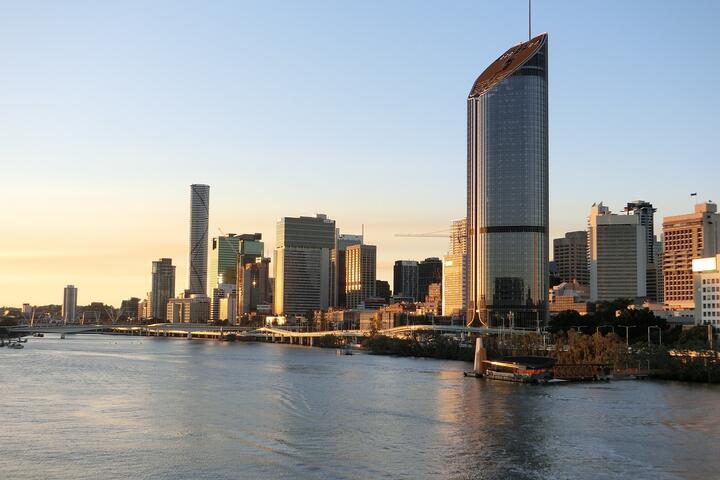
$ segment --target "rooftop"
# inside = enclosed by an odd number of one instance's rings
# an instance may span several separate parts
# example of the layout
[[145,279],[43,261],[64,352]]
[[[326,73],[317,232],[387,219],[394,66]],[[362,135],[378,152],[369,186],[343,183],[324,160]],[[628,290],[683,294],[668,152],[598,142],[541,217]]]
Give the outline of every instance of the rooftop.
[[547,34],[543,33],[526,42],[516,45],[508,50],[488,67],[482,73],[474,83],[469,95],[469,98],[477,97],[485,93],[497,84],[509,76],[535,54],[546,41]]

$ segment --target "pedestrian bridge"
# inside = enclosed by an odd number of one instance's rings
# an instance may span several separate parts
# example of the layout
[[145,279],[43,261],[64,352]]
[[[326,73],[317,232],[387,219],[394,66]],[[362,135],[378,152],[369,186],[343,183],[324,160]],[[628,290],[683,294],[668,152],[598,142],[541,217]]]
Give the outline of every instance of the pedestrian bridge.
[[[257,327],[227,326],[217,326],[205,324],[164,323],[149,325],[56,325],[34,326],[17,326],[7,328],[10,333],[21,335],[31,335],[35,333],[75,334],[88,333],[99,333],[153,336],[175,336],[205,338],[223,338],[231,335],[248,338],[289,338],[296,339],[317,338],[329,335],[355,339],[371,335],[371,330],[347,330],[301,331],[296,328],[286,328],[275,326]],[[520,335],[537,332],[535,330],[488,327],[470,327],[462,325],[423,325],[407,325],[386,329],[376,330],[376,334],[398,337],[408,336],[417,333],[434,333],[461,335]]]

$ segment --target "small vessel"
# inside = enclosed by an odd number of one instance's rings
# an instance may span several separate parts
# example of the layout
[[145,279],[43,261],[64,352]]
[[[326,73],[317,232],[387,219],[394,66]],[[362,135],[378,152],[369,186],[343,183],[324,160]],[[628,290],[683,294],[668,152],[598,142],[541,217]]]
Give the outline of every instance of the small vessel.
[[44,334],[39,332],[37,332],[33,334],[33,337],[40,338],[44,337]]
[[548,383],[553,377],[553,369],[554,359],[543,357],[508,357],[501,361],[485,360],[481,361],[481,367],[479,372],[474,372],[475,375],[465,374],[469,376],[483,377],[489,379],[523,383]]
[[346,344],[347,345],[339,346],[336,350],[336,355],[353,355],[352,351],[351,346]]
[[17,349],[23,349],[24,347],[22,344],[18,343],[10,343],[9,345],[8,343],[8,348]]
[[65,339],[65,333],[63,333],[60,335],[60,339]]

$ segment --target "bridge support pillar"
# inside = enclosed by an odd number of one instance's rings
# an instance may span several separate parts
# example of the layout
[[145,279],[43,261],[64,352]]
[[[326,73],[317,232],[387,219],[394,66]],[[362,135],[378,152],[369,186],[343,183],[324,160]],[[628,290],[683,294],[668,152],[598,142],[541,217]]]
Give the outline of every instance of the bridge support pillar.
[[309,337],[309,346],[312,347],[313,345],[313,337]]

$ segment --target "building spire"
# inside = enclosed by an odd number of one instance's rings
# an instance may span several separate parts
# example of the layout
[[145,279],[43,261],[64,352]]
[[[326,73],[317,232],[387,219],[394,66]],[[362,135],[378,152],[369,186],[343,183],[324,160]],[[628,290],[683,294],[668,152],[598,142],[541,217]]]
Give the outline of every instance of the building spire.
[[530,40],[532,39],[531,28],[531,1],[533,0],[528,0],[528,40]]

